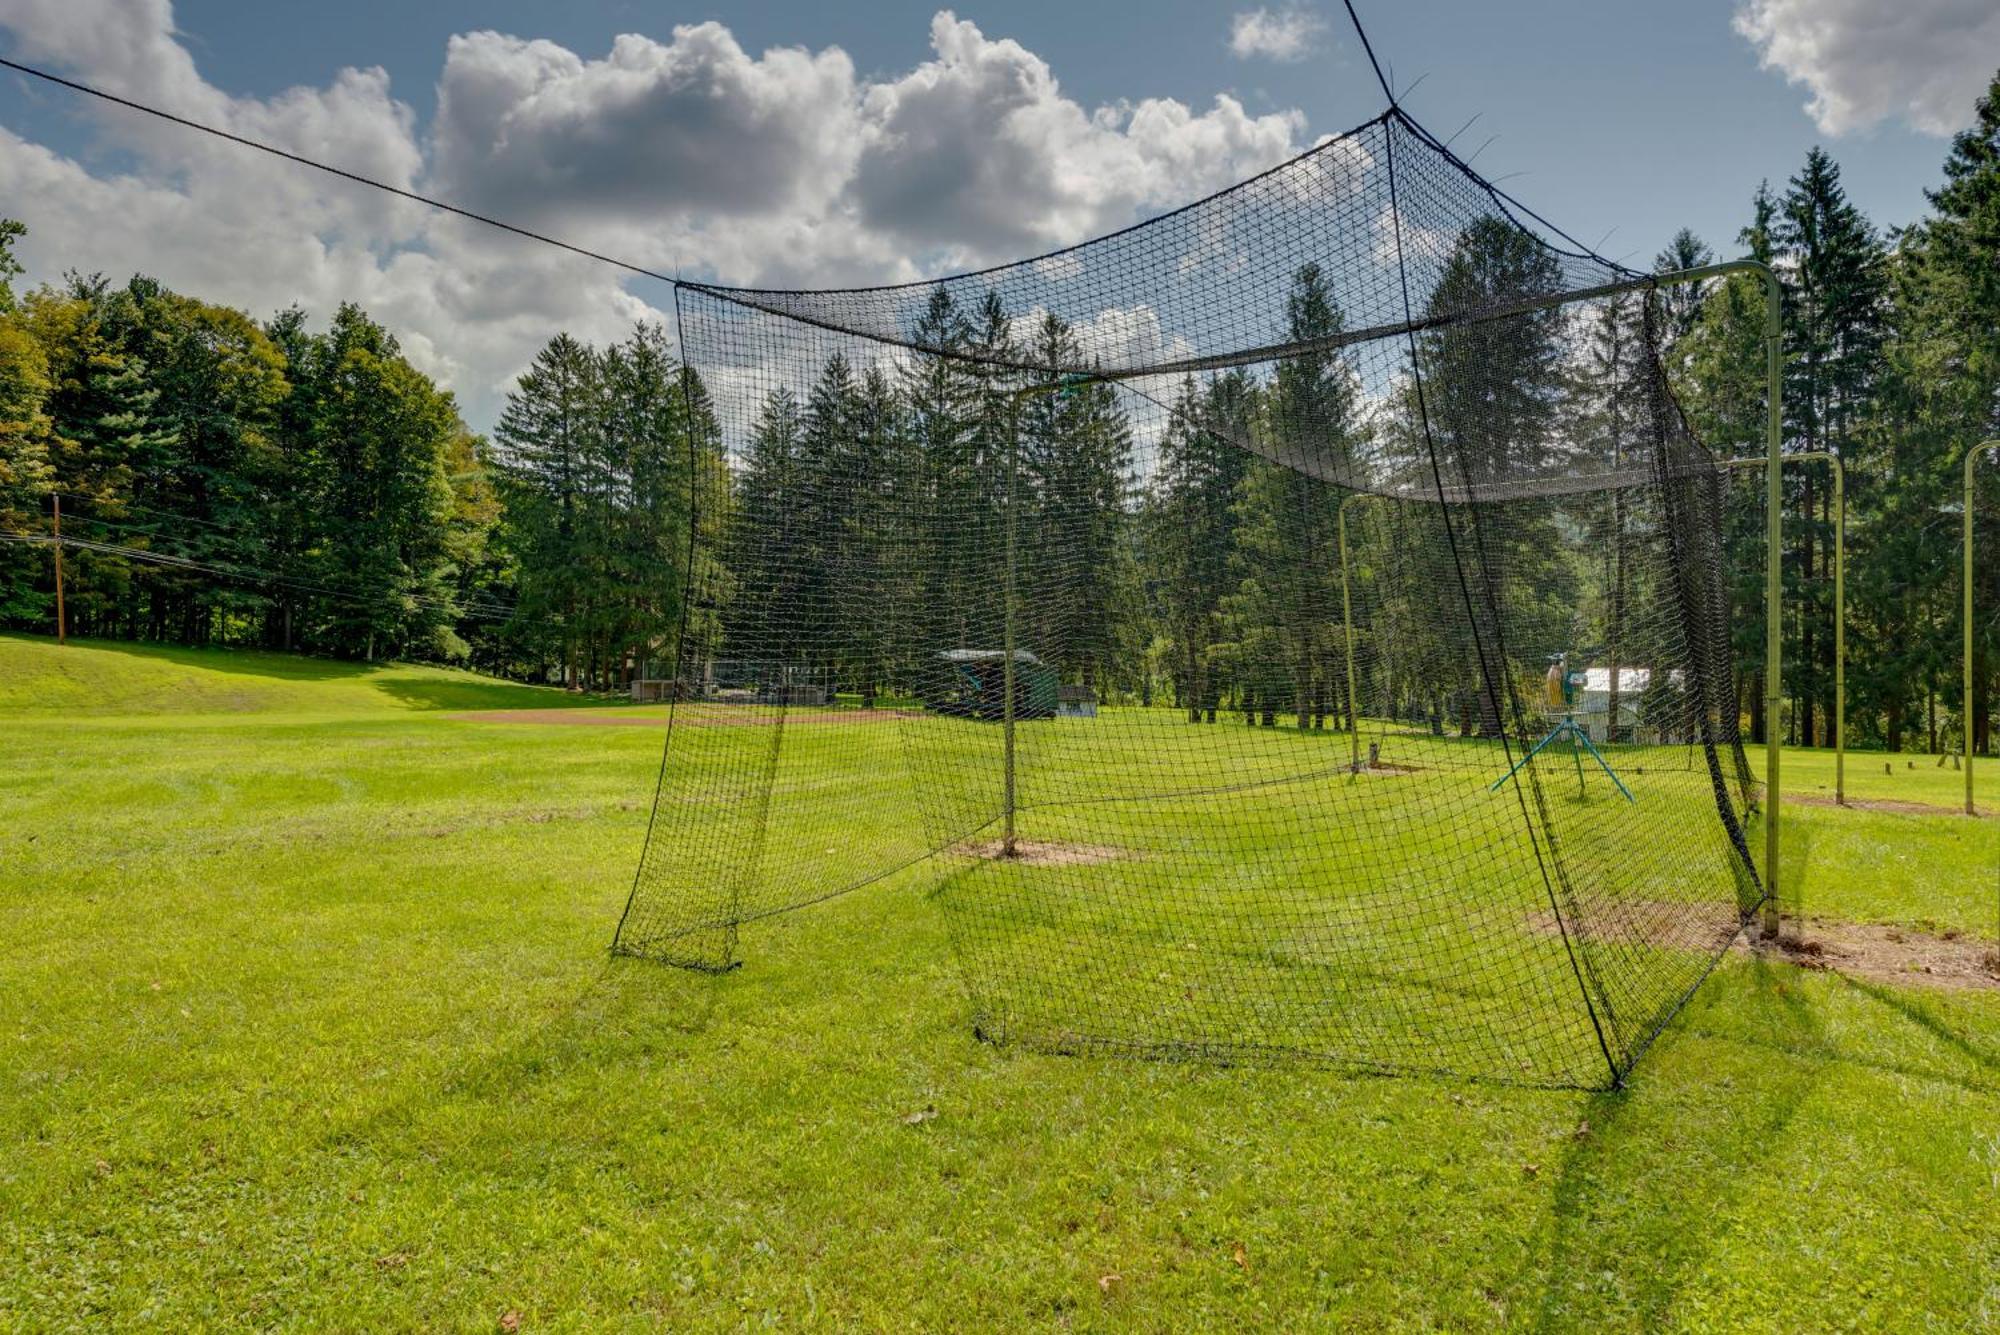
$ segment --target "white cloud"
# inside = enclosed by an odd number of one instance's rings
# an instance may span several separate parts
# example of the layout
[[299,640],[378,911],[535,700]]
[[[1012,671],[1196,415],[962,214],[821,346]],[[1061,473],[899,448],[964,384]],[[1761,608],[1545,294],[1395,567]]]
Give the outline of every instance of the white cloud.
[[1327,29],[1326,20],[1304,5],[1290,4],[1275,10],[1264,7],[1237,13],[1232,18],[1229,46],[1233,54],[1241,59],[1264,58],[1286,63],[1301,61],[1315,52]]
[[1293,155],[1305,130],[1303,116],[1295,111],[1252,117],[1237,100],[1221,94],[1205,113],[1165,98],[1087,108],[1063,95],[1049,65],[1011,39],[988,39],[976,26],[945,11],[932,20],[933,59],[899,78],[868,87],[862,95],[866,145],[845,199],[864,226],[912,248],[937,248],[947,262],[974,263],[1067,244],[1130,221],[1138,211],[1196,198]]
[[1374,240],[1371,252],[1375,263],[1385,267],[1395,267],[1400,261],[1414,268],[1428,264],[1440,265],[1449,259],[1457,244],[1458,234],[1455,230],[1424,226],[1405,218],[1399,219],[1395,210],[1385,202],[1380,208],[1372,224]]
[[1991,0],[1746,0],[1733,17],[1734,29],[1756,47],[1763,68],[1776,70],[1812,92],[1806,109],[1822,132],[1834,136],[1866,129],[1897,116],[1924,134],[1945,136],[1971,123],[1976,97],[1985,90],[2000,56],[2000,7]]
[[[20,55],[204,122],[540,229],[649,267],[743,285],[810,286],[901,281],[1067,245],[1217,189],[1295,154],[1306,140],[1300,112],[1253,115],[1227,95],[1200,111],[1168,98],[1088,107],[1065,95],[1045,60],[944,11],[931,22],[932,59],[869,81],[840,48],[746,51],[721,23],[675,26],[666,40],[622,35],[600,59],[552,43],[480,31],[453,36],[441,57],[436,119],[422,126],[379,69],[338,71],[323,87],[295,87],[268,98],[238,97],[205,81],[176,30],[169,0],[12,0],[0,16]],[[670,304],[670,293],[617,271],[116,108],[79,102],[115,169],[72,159],[0,129],[0,199],[32,229],[22,252],[34,279],[52,279],[69,267],[121,276],[141,269],[180,289],[264,316],[296,301],[323,319],[340,300],[356,300],[396,332],[416,363],[456,390],[474,425],[491,423],[507,385],[553,331],[606,342]]]

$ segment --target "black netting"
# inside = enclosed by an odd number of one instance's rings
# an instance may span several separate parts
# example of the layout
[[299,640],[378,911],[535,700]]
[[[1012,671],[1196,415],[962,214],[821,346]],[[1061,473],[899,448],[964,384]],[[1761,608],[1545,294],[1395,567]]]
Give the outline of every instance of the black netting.
[[617,948],[705,968],[732,963],[740,924],[838,894],[927,857],[983,1035],[1058,1048],[1217,1055],[1290,1054],[1379,1070],[1439,1070],[1540,1083],[1599,1085],[1621,1073],[1717,958],[1761,894],[1739,822],[1744,777],[1720,544],[1723,481],[1666,391],[1649,281],[1550,241],[1397,111],[1242,186],[1099,242],[982,273],[890,289],[782,293],[683,286],[678,298],[684,356],[715,409],[691,568],[697,598],[672,657],[677,699],[651,834]]

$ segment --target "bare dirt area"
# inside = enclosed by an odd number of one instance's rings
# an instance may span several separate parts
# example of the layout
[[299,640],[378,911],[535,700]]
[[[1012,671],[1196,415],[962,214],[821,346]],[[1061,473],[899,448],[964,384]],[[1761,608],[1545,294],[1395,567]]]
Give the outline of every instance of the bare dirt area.
[[[1637,900],[1599,909],[1598,920],[1584,924],[1568,923],[1570,933],[1583,939],[1625,942],[1639,941],[1651,946],[1691,950],[1717,950],[1736,929],[1737,921],[1732,905],[1711,902],[1693,903],[1654,900]],[[1550,910],[1539,910],[1529,915],[1530,928],[1540,934],[1553,936],[1562,934],[1562,926]]]
[[1747,939],[1740,948],[1764,958],[1778,958],[1802,968],[1830,971],[1873,982],[1954,990],[2000,990],[2000,952],[1989,942],[1952,933],[1936,935],[1908,928],[1808,918],[1803,930],[1791,929],[1776,938]]
[[[669,720],[664,710],[641,713],[618,708],[492,710],[456,713],[451,717],[465,721],[511,724],[666,727]],[[726,706],[682,707],[673,721],[676,726],[742,726],[767,725],[779,720],[777,713],[759,709],[737,709]],[[791,710],[782,716],[785,726],[878,722],[927,717],[918,711],[879,709],[851,709],[843,710]]]
[[[1988,941],[1952,932],[1934,934],[1911,928],[1812,918],[1801,929],[1792,923],[1776,938],[1763,938],[1753,926],[1736,939],[1734,951],[1878,983],[1958,990],[2000,990],[2000,949]],[[1688,904],[1648,900],[1622,905],[1601,924],[1570,925],[1571,934],[1587,939],[1639,940],[1653,946],[1697,950],[1717,948],[1736,925],[1726,906]],[[1543,909],[1528,916],[1529,927],[1538,934],[1557,935],[1561,929],[1553,913]]]
[[1096,865],[1135,856],[1128,850],[1107,846],[1042,841],[1016,840],[1012,858],[1007,856],[1002,840],[992,839],[959,844],[954,851],[986,860],[1011,862],[1028,866],[1077,866]]
[[[1823,794],[1788,794],[1784,798],[1785,804],[1817,807],[1840,808],[1888,813],[1933,816],[1963,816],[1963,810],[1958,807],[1899,799],[1862,799],[1850,798],[1844,803],[1838,802],[1834,797]],[[1988,810],[1979,812],[1981,818],[2000,818],[2000,812]]]

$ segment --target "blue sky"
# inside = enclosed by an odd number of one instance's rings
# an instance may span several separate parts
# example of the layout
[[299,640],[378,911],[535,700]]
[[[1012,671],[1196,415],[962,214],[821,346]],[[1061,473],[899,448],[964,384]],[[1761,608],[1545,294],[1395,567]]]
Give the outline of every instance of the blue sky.
[[[707,8],[607,0],[249,5],[200,0],[12,0],[0,10],[0,48],[16,57],[660,265],[737,282],[834,283],[914,276],[1070,242],[1197,196],[1376,114],[1383,100],[1338,6],[1014,1],[1003,6],[878,0],[865,6],[754,0]],[[1368,0],[1360,9],[1412,115],[1442,136],[1479,117],[1454,145],[1533,208],[1610,256],[1643,265],[1678,226],[1689,225],[1726,255],[1760,178],[1781,185],[1815,142],[1835,153],[1853,198],[1885,229],[1920,215],[1953,129],[2000,62],[2000,7],[1987,0],[1769,0],[1680,4]],[[558,324],[601,338],[664,307],[665,292],[480,237],[221,145],[195,145],[10,75],[0,79],[0,198],[32,228],[26,255],[36,278],[73,266],[121,274],[139,268],[262,314],[296,299],[316,310],[351,295],[400,330],[417,360],[455,385],[477,426],[538,341]],[[974,161],[988,169],[984,190],[938,199],[938,173]]]

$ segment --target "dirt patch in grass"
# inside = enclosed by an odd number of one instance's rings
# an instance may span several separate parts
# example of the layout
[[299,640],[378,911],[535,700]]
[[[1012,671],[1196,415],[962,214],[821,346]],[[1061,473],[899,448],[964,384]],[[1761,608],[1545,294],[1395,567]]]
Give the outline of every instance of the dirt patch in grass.
[[[1964,814],[1961,807],[1899,799],[1864,799],[1850,798],[1844,803],[1839,802],[1832,796],[1821,794],[1785,794],[1784,804],[1818,807],[1840,808],[1898,814],[1933,816],[1960,816]],[[1979,817],[1987,819],[2000,818],[2000,811],[1981,811]]]
[[1777,937],[1746,941],[1743,948],[1761,957],[1781,959],[1802,968],[1830,971],[1874,982],[1955,990],[2000,990],[2000,954],[1990,943],[1951,932],[1938,935],[1909,928],[1808,918],[1802,930],[1792,925]]
[[1355,773],[1365,776],[1383,776],[1392,777],[1413,775],[1420,772],[1422,767],[1396,764],[1388,762],[1378,761],[1373,764],[1365,764]]
[[[1762,958],[1782,960],[1802,968],[1835,972],[1874,982],[1958,990],[1977,989],[2000,990],[2000,951],[1987,941],[1948,931],[1940,934],[1911,928],[1812,918],[1801,928],[1789,923],[1778,938],[1764,938],[1753,928],[1737,938],[1733,950]],[[1656,947],[1701,950],[1717,948],[1737,927],[1733,906],[1639,900],[1599,913],[1597,922],[1568,924],[1571,937],[1588,940],[1638,941]],[[1560,930],[1552,912],[1544,910],[1529,915],[1530,930],[1554,937]]]
[[[1641,899],[1610,906],[1599,906],[1584,922],[1568,921],[1569,936],[1585,940],[1624,943],[1637,942],[1656,947],[1691,950],[1716,950],[1737,930],[1739,920],[1733,904],[1714,902],[1682,902]],[[1560,935],[1562,928],[1553,912],[1545,909],[1532,912],[1528,918],[1531,929],[1542,935]]]
[[1013,857],[1006,857],[1003,841],[992,839],[960,844],[954,851],[990,861],[1005,861],[1028,866],[1078,866],[1097,865],[1135,856],[1130,850],[1107,846],[1045,841],[1016,840]]
[[[665,712],[640,713],[619,708],[495,710],[464,712],[452,715],[454,719],[487,723],[665,727],[669,720]],[[677,726],[744,726],[765,725],[778,721],[777,713],[751,707],[710,706],[681,709],[674,721]],[[838,723],[864,723],[927,717],[919,711],[880,709],[820,710],[791,710],[782,717],[786,726]]]

